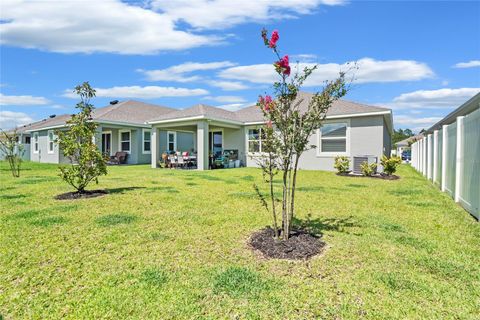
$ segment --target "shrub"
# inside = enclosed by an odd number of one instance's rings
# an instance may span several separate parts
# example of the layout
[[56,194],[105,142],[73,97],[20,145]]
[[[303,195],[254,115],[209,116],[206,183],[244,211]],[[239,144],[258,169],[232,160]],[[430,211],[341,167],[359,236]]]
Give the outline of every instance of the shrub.
[[350,167],[350,160],[348,157],[344,156],[337,156],[336,158],[335,156],[335,161],[334,168],[337,169],[338,173],[346,173],[350,171],[349,169]]
[[19,141],[19,136],[17,133],[16,129],[11,132],[1,131],[2,135],[0,138],[0,151],[5,155],[5,159],[8,161],[10,168],[13,177],[20,177],[20,169],[22,161],[22,157],[24,153],[24,147]]
[[363,176],[371,176],[376,172],[377,164],[375,163],[368,164],[367,160],[366,162],[365,160],[361,165],[361,171]]
[[393,156],[389,158],[387,156],[383,155],[380,162],[383,168],[383,172],[387,174],[387,175],[391,175],[396,172],[396,169],[397,165],[401,163],[401,158],[397,156]]

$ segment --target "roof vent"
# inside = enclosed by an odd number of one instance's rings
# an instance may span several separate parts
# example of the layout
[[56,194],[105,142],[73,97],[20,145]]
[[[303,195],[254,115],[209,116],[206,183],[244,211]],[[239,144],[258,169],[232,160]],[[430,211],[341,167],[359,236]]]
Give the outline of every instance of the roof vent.
[[119,100],[112,100],[114,101],[110,101],[110,105],[113,105],[118,104]]
[[50,118],[55,118],[56,116],[57,115],[53,114],[48,117]]

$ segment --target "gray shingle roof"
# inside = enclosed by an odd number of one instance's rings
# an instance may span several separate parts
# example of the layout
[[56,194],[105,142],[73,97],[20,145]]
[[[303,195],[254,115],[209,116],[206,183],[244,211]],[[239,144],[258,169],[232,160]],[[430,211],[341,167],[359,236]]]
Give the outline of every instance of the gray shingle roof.
[[[93,110],[92,119],[98,122],[106,121],[109,122],[115,122],[135,124],[139,124],[144,125],[146,121],[170,112],[174,112],[176,109],[150,104],[137,101],[130,100],[126,101]],[[59,115],[53,118],[48,118],[25,126],[24,131],[41,130],[39,129],[63,125],[71,118],[71,115],[63,114],[65,115]]]
[[[349,101],[345,100],[336,100],[332,105],[328,111],[326,116],[334,116],[356,114],[374,112],[388,111],[391,109],[380,107],[367,105]],[[259,108],[255,104],[255,106],[248,107],[240,110],[236,112],[239,120],[246,122],[256,122],[263,121],[263,117],[262,113]],[[300,92],[297,97],[297,101],[301,100],[299,108],[304,111],[308,109],[308,104],[313,95],[312,93]]]
[[204,116],[207,118],[235,121],[240,121],[238,118],[236,113],[219,108],[203,104],[198,104],[191,107],[162,115],[161,116],[151,120],[150,122],[154,122],[159,121],[185,118]]

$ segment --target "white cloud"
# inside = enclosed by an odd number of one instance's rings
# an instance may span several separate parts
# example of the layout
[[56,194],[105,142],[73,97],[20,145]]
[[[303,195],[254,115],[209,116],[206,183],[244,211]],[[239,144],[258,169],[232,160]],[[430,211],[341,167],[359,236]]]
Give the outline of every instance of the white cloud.
[[347,1],[341,0],[262,0],[258,1],[252,0],[245,0],[240,3],[236,1],[226,0],[152,0],[152,7],[153,9],[164,13],[173,20],[187,23],[195,28],[202,29],[221,29],[248,22],[257,22],[264,23],[275,20],[294,18],[300,15],[311,14],[319,5],[338,5],[343,4]]
[[418,132],[422,129],[427,129],[442,119],[442,117],[420,117],[404,115],[400,115],[396,116],[394,114],[394,123],[396,128],[400,127],[403,128],[408,128],[414,131],[414,132]]
[[480,60],[472,60],[468,62],[461,62],[454,65],[453,68],[467,68],[480,67]]
[[242,103],[246,101],[243,97],[237,96],[208,96],[201,99],[204,100],[208,100],[223,103]]
[[442,89],[432,90],[420,90],[402,94],[396,97],[389,103],[382,103],[395,109],[405,109],[420,108],[425,109],[452,108],[458,107],[476,94],[480,92],[480,88],[459,88],[455,89],[447,88]]
[[27,124],[34,122],[34,120],[28,115],[26,113],[9,111],[0,111],[0,128],[5,129],[10,129]]
[[22,95],[18,96],[12,95],[5,95],[1,93],[0,94],[0,105],[8,105],[12,106],[14,105],[18,106],[23,105],[45,105],[50,103],[51,102],[47,99],[43,97],[34,96],[28,95]]
[[[349,72],[349,74],[355,76],[355,83],[379,83],[405,81],[413,81],[433,77],[435,73],[425,64],[420,62],[409,60],[391,60],[381,61],[370,58],[363,58],[357,61],[358,70],[351,70],[354,62],[349,62],[342,64],[333,63],[323,64],[318,64],[317,68],[306,82],[304,86],[318,86],[323,84],[325,80],[331,80],[335,79],[340,71]],[[247,81],[255,83],[272,83],[279,78],[271,64],[257,64],[255,65],[239,66],[228,68],[219,72],[219,77],[226,79]],[[299,63],[298,66],[301,71],[305,67],[311,67],[315,64],[307,63]],[[294,70],[297,66],[295,63]]]
[[290,56],[290,60],[296,62],[296,61],[300,62],[304,62],[308,63],[313,62],[317,60],[317,55],[313,54],[296,54]]
[[257,1],[249,0],[240,2],[227,0],[153,0],[134,2],[115,0],[92,1],[2,0],[0,4],[2,24],[0,22],[1,44],[25,48],[30,48],[63,53],[83,53],[104,52],[126,54],[150,54],[162,51],[187,49],[218,44],[224,42],[224,36],[206,34],[182,28],[185,22],[196,30],[205,29],[222,29],[246,22],[259,22],[264,23],[268,21],[296,18],[300,15],[310,14],[322,4],[329,5],[343,4],[345,0],[267,0]]
[[224,109],[228,111],[230,111],[234,112],[249,106],[255,105],[255,102],[251,102],[247,103],[234,103],[222,105],[216,106],[216,107]]
[[[209,92],[203,89],[194,89],[171,87],[149,86],[116,86],[118,87],[106,88],[95,88],[97,97],[129,98],[150,99],[166,97],[179,97],[194,96],[207,95]],[[73,98],[79,98],[71,89],[66,89],[63,95],[64,97]]]
[[167,50],[180,50],[219,43],[221,39],[215,36],[195,34],[177,29],[172,17],[154,11],[117,0],[99,1],[49,1],[1,0],[0,5],[2,23],[0,24],[1,44],[26,48],[31,48],[64,53],[83,52],[81,53],[104,52],[127,54],[149,54]]
[[214,87],[217,87],[225,91],[231,91],[244,90],[249,88],[250,87],[241,82],[235,81],[229,81],[215,80],[211,80],[207,82],[208,84]]
[[212,62],[204,63],[192,62],[188,62],[166,68],[167,69],[149,70],[137,69],[138,72],[143,73],[148,81],[164,81],[187,82],[198,81],[202,79],[200,76],[191,76],[187,74],[196,71],[203,71],[219,69],[234,66],[235,63],[228,61],[221,61],[219,62]]

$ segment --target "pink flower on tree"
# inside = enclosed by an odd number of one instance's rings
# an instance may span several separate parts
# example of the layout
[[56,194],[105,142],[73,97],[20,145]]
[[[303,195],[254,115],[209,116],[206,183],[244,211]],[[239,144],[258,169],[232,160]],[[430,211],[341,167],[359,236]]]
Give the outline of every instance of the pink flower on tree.
[[273,100],[272,100],[271,96],[267,95],[264,97],[260,95],[259,97],[258,104],[261,107],[267,112],[273,110],[274,106]]
[[289,59],[288,55],[286,55],[274,64],[276,68],[278,73],[282,73],[284,75],[289,76],[291,71],[291,69],[289,65]]
[[271,48],[275,48],[276,46],[276,44],[279,39],[279,35],[277,30],[274,30],[272,33],[271,38],[268,45]]
[[267,112],[273,110],[273,101],[271,97],[272,96],[266,95],[264,101],[264,107]]
[[269,128],[272,128],[272,121],[270,120],[268,120],[266,125],[268,129]]

